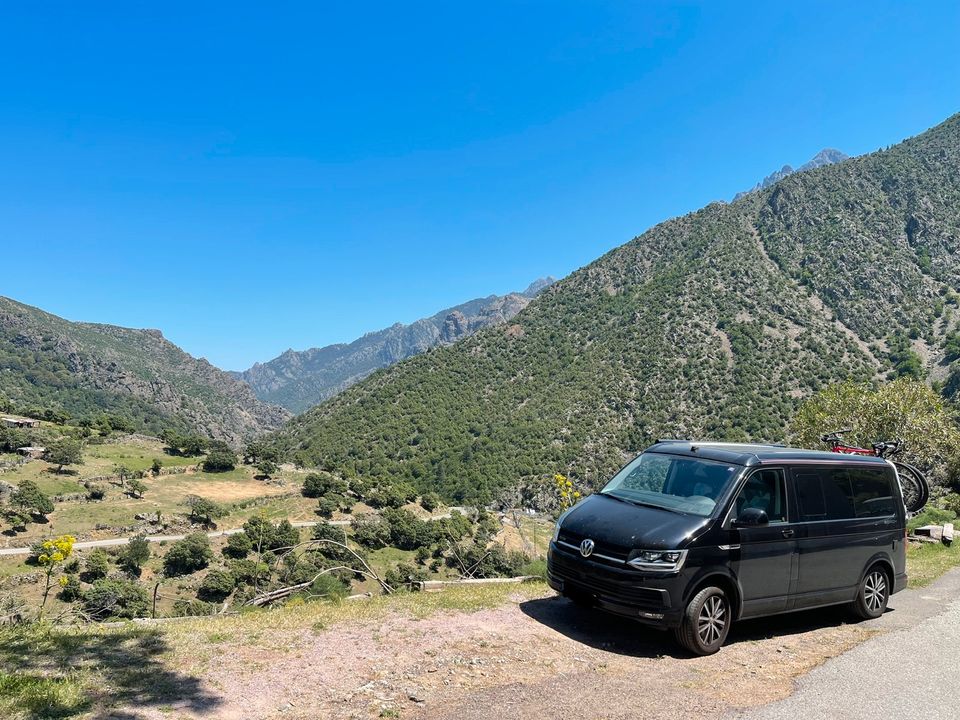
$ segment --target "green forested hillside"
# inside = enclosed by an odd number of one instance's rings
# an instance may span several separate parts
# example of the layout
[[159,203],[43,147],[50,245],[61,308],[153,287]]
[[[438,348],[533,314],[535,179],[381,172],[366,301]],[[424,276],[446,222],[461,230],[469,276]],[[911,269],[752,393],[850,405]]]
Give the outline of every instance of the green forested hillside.
[[488,329],[449,348],[436,349],[376,375],[289,423],[275,438],[288,455],[365,475],[406,479],[456,498],[490,498],[503,486],[561,471],[587,482],[600,481],[633,452],[658,436],[780,440],[797,401],[828,382],[901,373],[947,377],[942,342],[954,325],[960,267],[960,115],[930,131],[882,152],[794,175],[731,204],[715,203],[695,213],[662,223],[553,286],[507,325]]
[[236,444],[278,426],[289,416],[284,410],[258,401],[249,387],[201,359],[193,358],[154,330],[136,330],[106,325],[72,322],[0,296],[0,403],[26,413],[35,409],[63,411],[76,420],[97,418],[104,414],[124,422],[124,429],[158,433],[162,428],[191,429]]

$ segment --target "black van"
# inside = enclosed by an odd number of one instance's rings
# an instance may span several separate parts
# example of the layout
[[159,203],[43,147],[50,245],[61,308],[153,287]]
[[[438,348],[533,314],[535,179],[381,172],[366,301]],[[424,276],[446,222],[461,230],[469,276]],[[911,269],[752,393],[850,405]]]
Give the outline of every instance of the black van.
[[661,440],[629,463],[599,492],[589,496],[560,517],[548,552],[548,580],[554,589],[577,602],[673,630],[678,641],[691,652],[703,655],[716,652],[726,639],[732,621],[835,604],[848,604],[863,618],[877,617],[885,611],[889,596],[905,587],[906,514],[894,465],[880,458],[786,448],[779,446]]

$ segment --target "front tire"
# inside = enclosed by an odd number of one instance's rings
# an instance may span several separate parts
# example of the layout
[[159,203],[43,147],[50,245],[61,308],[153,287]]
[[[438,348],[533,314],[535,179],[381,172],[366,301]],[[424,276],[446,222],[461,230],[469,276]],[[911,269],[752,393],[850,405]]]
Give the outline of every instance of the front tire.
[[717,587],[711,586],[703,589],[693,597],[685,610],[681,625],[673,631],[678,643],[695,655],[703,656],[716,653],[726,640],[732,620],[732,610],[730,601],[725,592]]
[[890,582],[886,573],[878,564],[870,568],[861,582],[856,599],[853,604],[853,610],[857,616],[863,619],[873,619],[881,616],[886,610],[890,594]]

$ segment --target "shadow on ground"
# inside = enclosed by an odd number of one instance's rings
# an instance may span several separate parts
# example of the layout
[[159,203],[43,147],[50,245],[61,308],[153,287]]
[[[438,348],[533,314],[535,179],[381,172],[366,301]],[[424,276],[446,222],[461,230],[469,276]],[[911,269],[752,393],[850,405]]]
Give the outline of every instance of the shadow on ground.
[[[577,642],[602,650],[628,656],[652,658],[664,656],[687,658],[692,657],[674,642],[672,634],[631,620],[594,609],[582,608],[562,596],[527,601],[520,604],[521,611],[529,617]],[[731,629],[727,644],[800,634],[822,628],[830,628],[854,622],[849,612],[841,606],[818,609],[737,622]]]
[[[68,718],[87,713],[95,717],[116,720],[135,720],[142,717],[137,710],[152,708],[172,708],[200,713],[211,711],[222,702],[221,698],[203,688],[199,679],[179,672],[166,664],[164,657],[168,647],[158,628],[135,627],[104,629],[55,629],[48,626],[35,625],[0,630],[0,708],[6,702],[23,711],[31,718]],[[72,683],[72,692],[65,692]]]

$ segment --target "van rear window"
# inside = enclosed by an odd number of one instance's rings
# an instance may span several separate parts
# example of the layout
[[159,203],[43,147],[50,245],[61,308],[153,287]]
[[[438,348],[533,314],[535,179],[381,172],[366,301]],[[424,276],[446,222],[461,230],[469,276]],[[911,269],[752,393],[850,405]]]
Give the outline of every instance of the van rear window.
[[831,520],[887,516],[894,513],[894,497],[890,481],[890,474],[883,468],[852,467],[848,468],[807,468],[795,470],[793,474],[798,503],[799,521]]

